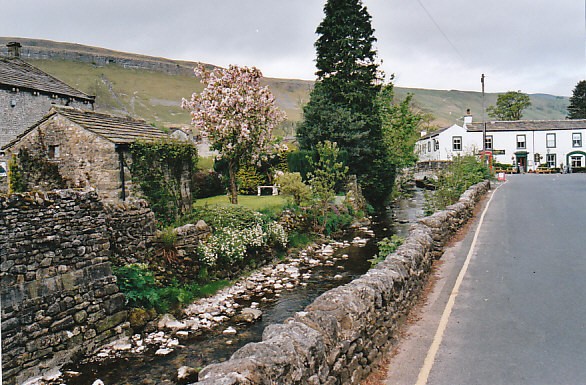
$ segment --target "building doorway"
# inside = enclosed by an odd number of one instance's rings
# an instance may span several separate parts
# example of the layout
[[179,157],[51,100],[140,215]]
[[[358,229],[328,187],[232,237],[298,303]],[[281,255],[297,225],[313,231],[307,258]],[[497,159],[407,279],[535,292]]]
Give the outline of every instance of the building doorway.
[[522,152],[518,153],[515,153],[516,159],[517,172],[520,173],[525,173],[527,170],[527,152]]

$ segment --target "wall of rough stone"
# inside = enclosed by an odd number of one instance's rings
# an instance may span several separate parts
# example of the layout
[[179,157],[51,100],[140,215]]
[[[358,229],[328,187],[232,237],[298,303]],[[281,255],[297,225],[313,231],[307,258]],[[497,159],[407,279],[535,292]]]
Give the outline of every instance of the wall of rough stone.
[[145,200],[130,200],[132,201],[113,203],[104,203],[104,207],[108,220],[108,231],[111,249],[112,253],[112,257],[117,265],[122,265],[134,263],[143,263],[147,255],[153,252],[153,241],[157,232],[155,216]]
[[[0,88],[0,147],[4,146],[29,127],[46,115],[54,104],[59,105],[68,105],[82,109],[93,109],[93,106],[76,100],[71,101],[70,98],[60,97],[53,98],[49,95],[38,93],[36,95],[28,91],[24,91],[14,92],[11,90]],[[15,105],[12,107],[13,101]]]
[[329,291],[319,297],[303,311],[281,324],[272,325],[266,328],[261,342],[248,344],[234,353],[229,361],[208,366],[199,373],[199,385],[274,384],[285,384],[338,385],[357,384],[369,374],[372,368],[398,337],[397,330],[409,310],[416,302],[431,270],[432,261],[441,255],[446,242],[471,216],[477,202],[490,188],[489,181],[474,186],[465,192],[457,203],[440,212],[419,221],[413,228],[402,246],[366,274],[348,284]]
[[[33,153],[46,157],[49,146],[59,146],[59,155],[50,161],[58,165],[60,173],[70,188],[85,188],[92,187],[96,189],[101,198],[114,201],[118,199],[121,193],[120,168],[119,156],[113,143],[71,122],[58,114],[56,114],[25,135],[19,142],[7,150],[5,155],[9,158],[13,154],[17,154],[21,148],[26,148]],[[130,174],[127,173],[127,196],[130,195]]]
[[24,379],[38,375],[45,370],[64,364],[75,356],[91,352],[103,344],[110,342],[125,333],[129,327],[126,321],[127,313],[124,309],[124,296],[119,291],[111,271],[107,218],[102,204],[95,192],[75,192],[68,189],[54,192],[21,194],[0,197],[0,258],[2,337],[2,363],[4,384],[21,383]]

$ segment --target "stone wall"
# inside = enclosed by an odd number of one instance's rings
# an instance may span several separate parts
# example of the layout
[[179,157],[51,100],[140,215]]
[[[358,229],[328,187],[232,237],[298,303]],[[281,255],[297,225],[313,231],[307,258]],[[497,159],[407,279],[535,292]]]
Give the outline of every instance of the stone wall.
[[[117,201],[121,193],[120,168],[119,156],[113,143],[73,123],[59,114],[56,114],[49,119],[45,121],[21,138],[19,142],[7,149],[6,155],[9,159],[13,154],[17,154],[21,148],[27,148],[33,155],[47,158],[49,146],[59,147],[58,153],[50,162],[58,165],[59,172],[64,179],[68,188],[96,188],[101,198],[113,201]],[[130,189],[130,176],[127,172],[127,196]],[[40,186],[34,189],[44,189]]]
[[14,92],[10,90],[0,88],[0,147],[4,146],[46,115],[54,104],[59,105],[68,105],[82,109],[93,109],[93,106],[76,100],[71,101],[69,97],[56,97],[54,98],[50,95],[39,93],[34,94],[28,91],[24,91]]
[[104,207],[108,220],[108,231],[113,259],[115,260],[117,265],[121,265],[145,262],[145,256],[153,252],[153,242],[156,232],[156,222],[155,217],[145,200],[132,200],[132,201],[113,203],[105,203]]
[[78,355],[88,353],[124,334],[129,327],[126,321],[127,313],[124,309],[124,297],[119,291],[109,263],[110,245],[108,238],[107,216],[96,192],[74,192],[69,189],[46,193],[17,194],[9,196],[0,196],[0,276],[2,283],[1,293],[2,341],[2,361],[4,384],[21,383],[24,379],[39,375],[45,370],[62,365]]
[[419,221],[413,228],[402,246],[366,274],[348,284],[329,291],[319,297],[303,311],[281,324],[267,326],[263,334],[262,342],[248,344],[234,353],[229,361],[208,366],[200,372],[200,385],[273,384],[319,384],[336,385],[357,384],[369,374],[372,368],[398,337],[397,330],[410,308],[415,304],[428,277],[433,260],[441,255],[447,241],[471,216],[476,203],[490,187],[489,181],[474,186],[465,192],[457,203],[440,212]]

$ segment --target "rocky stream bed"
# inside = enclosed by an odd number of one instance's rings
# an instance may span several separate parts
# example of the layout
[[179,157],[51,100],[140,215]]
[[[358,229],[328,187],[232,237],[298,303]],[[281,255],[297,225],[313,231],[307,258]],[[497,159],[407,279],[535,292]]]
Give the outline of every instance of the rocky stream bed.
[[164,315],[147,328],[148,332],[131,336],[105,347],[98,353],[79,364],[55,370],[41,378],[34,379],[25,385],[55,385],[184,384],[196,381],[199,368],[215,362],[226,360],[238,349],[248,343],[260,340],[263,330],[267,325],[282,322],[304,308],[323,292],[348,282],[365,273],[370,267],[369,260],[377,254],[377,241],[392,234],[406,235],[410,224],[422,215],[423,196],[419,190],[415,190],[412,197],[397,202],[387,216],[375,218],[370,225],[355,228],[340,241],[327,241],[314,244],[289,256],[284,260],[262,268],[222,290],[212,297],[199,300],[186,308],[183,317],[176,319],[170,315]]

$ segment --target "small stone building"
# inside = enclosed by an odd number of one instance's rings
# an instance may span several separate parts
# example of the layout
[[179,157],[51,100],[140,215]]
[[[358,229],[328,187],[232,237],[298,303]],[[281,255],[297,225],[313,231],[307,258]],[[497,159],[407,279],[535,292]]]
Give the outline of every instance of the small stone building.
[[16,42],[8,43],[9,57],[0,57],[0,147],[5,145],[47,114],[53,105],[61,105],[93,110],[95,98],[73,88],[59,80],[20,59],[20,44]]
[[101,198],[110,201],[125,200],[132,192],[130,174],[127,167],[130,157],[128,153],[130,144],[138,140],[156,140],[169,137],[165,133],[141,120],[61,106],[54,106],[49,114],[30,127],[1,149],[8,159],[14,154],[18,155],[20,149],[26,149],[36,155],[58,165],[59,174],[64,180],[67,188],[95,188]]

